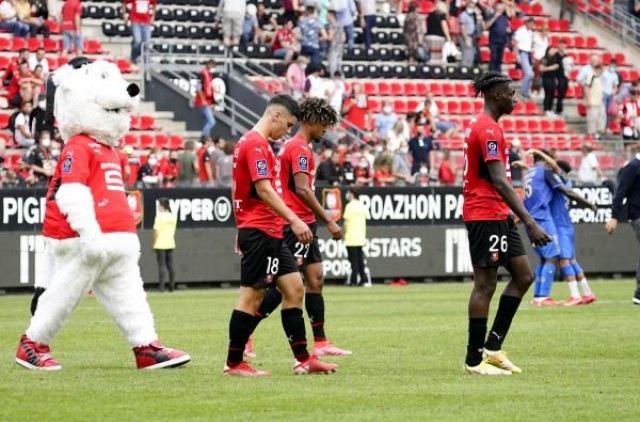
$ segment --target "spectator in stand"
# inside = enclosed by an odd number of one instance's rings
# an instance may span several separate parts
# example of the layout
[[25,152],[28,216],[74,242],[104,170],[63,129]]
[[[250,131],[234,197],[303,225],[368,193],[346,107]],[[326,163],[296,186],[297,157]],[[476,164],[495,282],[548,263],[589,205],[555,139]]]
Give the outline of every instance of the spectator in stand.
[[541,60],[544,58],[550,43],[548,26],[546,24],[541,26],[539,30],[534,33],[533,40],[532,49],[534,76],[532,84],[532,93],[539,94],[541,88],[543,89],[541,78],[540,65]]
[[299,53],[300,49],[300,45],[297,41],[293,29],[294,31],[293,21],[287,20],[283,26],[277,29],[272,46],[273,57],[284,59],[284,63],[287,64],[293,59],[294,54]]
[[330,10],[327,15],[329,24],[327,35],[327,39],[329,43],[327,58],[328,58],[329,70],[330,75],[334,75],[338,71],[342,69],[343,52],[346,38],[345,35],[344,28],[337,20],[336,11]]
[[33,101],[33,84],[35,80],[30,72],[28,63],[26,61],[22,61],[19,66],[17,72],[14,72],[7,89],[7,96],[9,103],[15,107],[19,108],[24,101]]
[[442,120],[438,106],[431,93],[428,93],[425,99],[425,101],[417,106],[415,112],[418,113],[418,123],[425,125],[434,133],[438,133],[448,139],[458,134],[458,125],[454,122]]
[[41,66],[42,70],[42,76],[44,80],[48,79],[49,75],[49,65],[48,61],[46,57],[45,48],[39,47],[36,51],[34,55],[30,56],[28,60],[30,70],[33,72],[37,66]]
[[442,0],[439,0],[436,4],[433,12],[429,14],[427,18],[426,45],[428,51],[441,51],[445,42],[451,42],[451,37],[448,22],[448,7],[446,2]]
[[591,144],[584,144],[581,150],[583,154],[578,172],[578,179],[579,183],[595,185],[599,182],[597,181],[604,179],[604,174],[600,168],[598,160]]
[[12,32],[15,37],[27,37],[29,34],[29,26],[17,19],[17,11],[15,5],[14,0],[4,0],[0,5],[0,29]]
[[199,182],[202,187],[212,187],[214,184],[214,180],[213,176],[212,167],[210,163],[210,155],[214,149],[212,139],[209,137],[204,137],[203,139],[201,148],[197,152],[198,163],[199,173]]
[[26,188],[27,186],[25,179],[20,175],[13,169],[6,169],[4,176],[1,181],[1,188]]
[[395,182],[395,178],[392,174],[391,170],[391,166],[388,160],[388,157],[378,157],[377,161],[374,165],[373,185],[377,187],[381,187],[392,186]]
[[83,51],[83,42],[81,34],[81,26],[82,8],[79,0],[66,0],[61,10],[60,19],[60,24],[63,34],[63,49],[61,53],[62,58],[66,56],[74,43],[75,45],[75,51],[78,56],[82,55]]
[[590,82],[596,66],[601,64],[601,56],[598,54],[591,54],[589,63],[581,67],[578,74],[576,80],[580,85],[584,86]]
[[221,137],[215,137],[213,140],[213,148],[210,152],[210,162],[212,169],[212,173],[217,184],[218,179],[216,175],[217,175],[217,167],[219,159],[224,156],[223,148],[226,144],[226,140]]
[[314,6],[307,6],[303,17],[299,20],[298,24],[301,34],[301,54],[309,57],[312,64],[321,64],[322,60],[322,52],[320,48],[320,42],[327,39],[327,35],[316,15]]
[[633,145],[637,144],[638,140],[640,140],[640,101],[637,90],[631,90],[629,98],[625,99],[621,107],[621,132],[624,145],[627,150]]
[[11,60],[4,73],[2,77],[2,85],[6,87],[9,85],[13,76],[19,73],[19,67],[21,63],[29,61],[29,50],[26,48],[21,48],[18,52],[18,56],[11,59]]
[[324,159],[318,166],[316,172],[316,181],[318,185],[329,186],[339,186],[342,180],[341,179],[342,174],[340,162],[340,152],[336,150],[327,150],[327,154],[330,154],[330,157]]
[[255,4],[247,4],[246,9],[246,13],[243,20],[242,32],[240,45],[245,46],[253,43],[257,44],[257,38],[259,29],[257,15],[257,8]]
[[411,2],[404,21],[403,34],[407,50],[408,63],[415,63],[417,59],[422,62],[427,61],[427,54],[424,48],[424,34],[425,32],[424,21],[417,12],[417,2]]
[[239,45],[242,33],[247,4],[246,0],[220,0],[218,7],[218,12],[216,18],[218,25],[221,23],[223,36],[223,44],[228,48]]
[[560,10],[558,19],[564,19],[564,14],[568,11],[570,15],[570,22],[572,26],[573,25],[576,11],[576,6],[577,0],[560,0]]
[[43,35],[44,38],[49,38],[50,33],[50,29],[45,23],[43,18],[32,16],[32,8],[29,0],[14,0],[17,16],[19,21],[25,24],[29,27],[30,36],[35,37],[39,34]]
[[31,16],[33,17],[40,18],[45,21],[49,19],[49,15],[48,0],[30,0],[31,10]]
[[412,156],[412,168],[411,173],[414,174],[418,172],[422,164],[426,165],[431,173],[435,171],[435,155],[434,151],[437,149],[435,141],[432,135],[427,132],[424,125],[419,125],[416,129],[416,134],[409,142],[408,148]]
[[137,182],[138,187],[143,188],[157,188],[161,186],[162,182],[162,174],[160,171],[160,163],[157,156],[153,151],[148,156],[146,163],[138,169]]
[[333,8],[336,12],[337,22],[343,27],[346,38],[347,46],[348,50],[353,50],[355,41],[354,23],[358,15],[358,10],[354,0],[332,0]]
[[328,14],[329,10],[333,10],[332,0],[305,0],[304,2],[306,6],[307,4],[315,6],[316,8],[318,19],[324,28],[328,28]]
[[411,168],[409,156],[409,152],[407,142],[403,142],[393,155],[391,170],[392,175],[395,179],[395,186],[405,186],[413,184],[414,180],[413,173],[411,172]]
[[613,100],[614,95],[616,95],[622,81],[617,70],[617,59],[612,58],[607,69],[603,71],[602,78],[604,97],[604,104],[606,115],[606,121],[605,126],[608,130],[610,118],[609,113],[609,108]]
[[[131,24],[132,41],[131,46],[131,63],[138,63],[140,57],[142,52],[142,44],[151,42],[151,36],[152,26],[155,18],[156,6],[156,0],[124,0],[122,6],[122,15],[124,19],[125,25]],[[244,0],[234,0],[234,3],[242,3]],[[130,5],[130,10],[127,10],[127,5]]]
[[177,216],[171,212],[169,198],[159,198],[158,205],[153,227],[154,231],[154,243],[153,247],[155,251],[157,260],[159,275],[159,292],[165,292],[165,284],[166,274],[167,272],[169,281],[168,288],[169,292],[173,292],[175,288],[175,273],[173,263],[173,252],[176,247],[175,234],[177,223]]
[[527,19],[525,24],[516,30],[513,41],[514,51],[516,55],[516,60],[524,74],[520,91],[521,96],[526,99],[530,98],[529,92],[533,78],[533,69],[531,61],[532,59],[531,54],[532,54],[534,30],[535,26],[535,19],[531,17]]
[[361,156],[358,162],[358,164],[355,170],[355,181],[356,185],[361,186],[368,186],[372,183],[373,177],[372,179],[371,165],[366,156]]
[[522,157],[521,152],[521,141],[518,139],[513,139],[510,146],[508,154],[509,163],[511,168],[511,172],[512,184],[514,188],[522,188],[523,184],[523,172],[527,170],[528,167]]
[[322,64],[318,64],[310,63],[305,70],[306,76],[305,92],[308,97],[316,97],[326,99],[328,98],[328,88],[323,76],[324,72],[324,68]]
[[309,61],[306,56],[294,54],[294,61],[288,66],[286,74],[287,85],[291,91],[291,95],[298,100],[302,98],[304,94],[307,81],[305,69]]
[[161,161],[160,170],[161,175],[162,173],[162,186],[166,188],[172,188],[177,186],[177,182],[179,173],[178,151],[170,151],[168,160]]
[[459,40],[460,49],[462,53],[462,59],[461,66],[473,67],[476,61],[476,56],[479,54],[478,51],[479,40],[482,34],[482,19],[479,8],[475,4],[474,0],[466,0],[465,5],[465,9],[460,13],[459,18],[460,29]]
[[502,2],[497,2],[495,6],[494,10],[488,9],[484,25],[484,29],[489,31],[489,40],[490,58],[489,71],[495,71],[502,72],[502,62],[505,49],[510,40],[511,34],[511,25],[510,20],[514,15],[512,9]]
[[258,22],[258,26],[256,31],[256,35],[255,42],[258,44],[271,44],[274,40],[277,23],[275,18],[266,12],[264,3],[258,3],[257,8],[256,17]]
[[344,160],[341,166],[341,176],[343,184],[349,186],[353,185],[356,181],[356,176],[355,170],[352,163],[352,156],[350,152],[347,152],[345,155]]
[[179,166],[177,186],[182,187],[190,187],[194,186],[196,176],[200,174],[199,157],[194,153],[195,147],[194,141],[190,140],[185,142],[184,149],[178,154],[178,162]]
[[50,161],[51,157],[50,149],[51,141],[48,133],[43,133],[38,136],[37,141],[33,147],[28,151],[26,161],[31,167],[32,172],[35,179],[35,187],[46,187],[53,173],[54,167]]
[[376,116],[374,124],[375,124],[375,131],[374,135],[376,139],[381,140],[385,138],[389,130],[394,126],[398,119],[398,118],[395,112],[393,112],[393,108],[391,100],[385,100],[383,103],[382,113],[380,113]]
[[447,148],[442,149],[442,160],[439,167],[438,172],[438,181],[440,185],[447,186],[451,186],[455,185],[457,176],[456,175],[456,168],[454,164],[451,159],[451,151]]
[[44,75],[42,66],[37,65],[34,70],[32,74],[32,82],[34,91],[34,95],[46,95],[46,91],[45,87],[47,79]]
[[559,67],[557,71],[557,91],[556,114],[558,117],[562,117],[564,108],[563,103],[569,86],[568,73],[569,73],[572,59],[566,52],[567,45],[565,41],[561,39],[557,52]]
[[592,75],[585,83],[583,87],[585,100],[587,109],[587,133],[591,135],[596,139],[600,139],[605,132],[606,124],[606,110],[604,104],[604,85],[602,80],[603,68],[601,64],[594,66]]
[[377,8],[377,4],[376,0],[359,0],[360,14],[360,26],[363,30],[364,44],[366,49],[370,48],[373,42],[373,35],[372,30],[375,26],[376,22]]
[[557,54],[557,49],[553,46],[549,46],[539,64],[539,70],[542,80],[542,86],[544,90],[544,108],[545,114],[549,117],[554,117],[555,115],[553,111],[553,102],[556,96],[557,82],[557,73],[560,67],[559,58]]
[[[347,97],[343,105],[342,114],[347,122],[354,127],[364,132],[368,131],[368,123],[371,117],[369,109],[369,103],[367,95],[363,91],[362,85],[356,82],[352,87],[351,95]],[[350,126],[347,130],[351,130]]]
[[194,105],[199,111],[203,120],[203,127],[201,133],[201,137],[208,137],[211,135],[211,131],[216,123],[213,113],[214,98],[213,85],[213,74],[216,65],[214,59],[209,59],[202,70],[198,74],[199,79],[195,98]]
[[410,129],[409,125],[404,117],[400,117],[391,129],[387,131],[386,139],[386,151],[391,153],[395,153],[399,149],[403,143],[407,144],[410,138]]
[[224,155],[220,156],[216,164],[216,172],[215,176],[218,186],[221,187],[230,188],[232,185],[233,154],[233,151],[235,144],[231,142],[226,142],[222,149]]
[[284,11],[281,17],[282,21],[285,22],[289,20],[293,22],[294,26],[298,24],[298,19],[305,9],[303,5],[301,0],[283,0],[282,4]]
[[46,122],[46,97],[43,93],[38,97],[38,101],[29,116],[29,127],[32,133],[37,134],[41,133],[47,129]]
[[327,81],[329,96],[329,102],[332,107],[336,111],[337,115],[340,115],[345,94],[346,90],[346,86],[341,71],[338,70],[333,73],[333,78],[329,81]]
[[32,105],[30,101],[24,101],[20,109],[15,118],[14,128],[15,126],[14,135],[14,140],[19,146],[26,147],[32,146],[35,142],[34,136],[29,127],[29,116],[32,110]]

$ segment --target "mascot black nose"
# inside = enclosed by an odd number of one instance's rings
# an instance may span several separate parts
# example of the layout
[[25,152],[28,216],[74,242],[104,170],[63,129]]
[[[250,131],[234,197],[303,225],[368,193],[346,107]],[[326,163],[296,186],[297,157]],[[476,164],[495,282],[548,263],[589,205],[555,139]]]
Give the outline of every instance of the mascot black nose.
[[138,95],[140,93],[140,89],[138,85],[134,83],[128,84],[127,91],[130,96],[130,97],[134,97]]

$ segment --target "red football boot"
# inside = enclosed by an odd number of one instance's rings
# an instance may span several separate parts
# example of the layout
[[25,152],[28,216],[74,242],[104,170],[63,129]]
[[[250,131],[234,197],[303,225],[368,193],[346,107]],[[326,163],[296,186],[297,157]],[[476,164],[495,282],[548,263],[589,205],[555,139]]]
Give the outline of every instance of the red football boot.
[[63,369],[62,368],[61,364],[50,356],[50,349],[48,345],[34,343],[25,333],[21,338],[18,347],[15,360],[17,364],[25,368],[33,370],[51,371]]
[[154,341],[147,346],[133,348],[138,369],[154,369],[178,367],[187,363],[191,360],[190,356],[185,352],[168,348],[158,341]]
[[331,364],[325,363],[319,360],[315,354],[312,354],[308,359],[302,362],[296,361],[293,369],[295,375],[316,374],[327,374],[335,372],[339,366],[338,364]]
[[266,371],[261,371],[256,369],[252,367],[248,361],[244,361],[239,364],[235,366],[231,367],[227,365],[224,366],[223,373],[225,375],[235,376],[250,377],[263,377],[272,375]]

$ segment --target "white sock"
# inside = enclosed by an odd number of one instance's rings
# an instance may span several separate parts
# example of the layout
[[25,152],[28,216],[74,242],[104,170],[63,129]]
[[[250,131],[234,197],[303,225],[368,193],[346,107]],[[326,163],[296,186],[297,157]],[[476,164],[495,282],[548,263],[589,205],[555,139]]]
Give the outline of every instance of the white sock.
[[587,281],[586,277],[584,278],[578,282],[581,289],[584,295],[589,295],[593,294],[591,290]]
[[579,298],[581,297],[579,292],[578,287],[577,281],[573,280],[575,281],[569,281],[567,284],[569,288],[570,292],[570,296],[573,298]]

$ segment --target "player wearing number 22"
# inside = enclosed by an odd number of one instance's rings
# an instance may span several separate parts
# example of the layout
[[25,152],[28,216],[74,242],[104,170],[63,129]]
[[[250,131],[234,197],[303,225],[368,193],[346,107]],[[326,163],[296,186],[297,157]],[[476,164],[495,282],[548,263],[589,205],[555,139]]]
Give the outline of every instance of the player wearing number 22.
[[[546,244],[550,238],[537,224],[524,208],[511,185],[508,157],[508,148],[501,129],[497,122],[502,115],[511,113],[515,107],[515,92],[511,79],[497,72],[488,72],[478,77],[473,83],[475,94],[484,96],[484,112],[474,118],[466,129],[464,149],[465,167],[463,179],[463,216],[468,232],[470,252],[474,274],[474,284],[469,303],[469,333],[465,368],[469,373],[481,375],[508,375],[522,371],[507,358],[502,346],[516,312],[533,279],[533,273],[512,216],[514,212],[524,223],[533,241],[539,244]],[[490,304],[497,282],[497,268],[503,265],[511,275],[511,279],[502,293],[494,323],[487,338],[487,322]]]
[[300,113],[298,103],[288,95],[275,95],[269,102],[263,115],[255,127],[241,138],[234,149],[233,168],[233,200],[238,232],[236,249],[241,255],[241,281],[240,296],[230,318],[228,355],[223,372],[228,375],[243,376],[269,376],[269,372],[257,370],[244,360],[243,355],[248,340],[260,319],[257,313],[267,290],[275,285],[282,294],[282,324],[295,359],[294,374],[323,373],[334,372],[338,365],[324,363],[308,353],[302,306],[304,291],[302,279],[291,251],[283,240],[283,230],[286,221],[297,240],[303,245],[312,243],[313,235],[307,224],[298,217],[282,200],[278,165],[269,140],[278,140],[288,133],[295,124]]
[[[324,329],[325,317],[325,307],[322,290],[324,280],[321,255],[316,234],[316,215],[325,223],[334,240],[342,239],[342,230],[326,213],[316,197],[314,184],[315,174],[315,166],[313,153],[309,142],[321,140],[327,128],[336,124],[338,115],[327,101],[319,98],[307,98],[300,103],[300,129],[295,136],[284,144],[279,157],[280,165],[280,178],[285,204],[303,221],[308,224],[314,236],[312,242],[306,245],[300,243],[288,224],[284,229],[284,242],[293,253],[297,265],[303,275],[306,286],[305,297],[305,307],[310,320],[314,338],[314,354],[318,356],[339,356],[352,355],[350,351],[336,347],[326,338]],[[257,313],[257,318],[265,318],[273,312],[282,301],[282,294],[276,289],[269,289]],[[249,356],[255,356],[252,345],[244,352]]]

